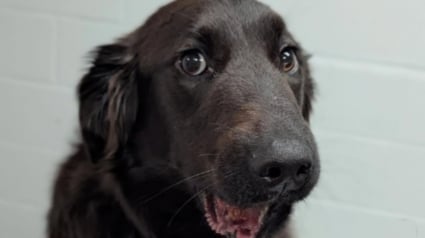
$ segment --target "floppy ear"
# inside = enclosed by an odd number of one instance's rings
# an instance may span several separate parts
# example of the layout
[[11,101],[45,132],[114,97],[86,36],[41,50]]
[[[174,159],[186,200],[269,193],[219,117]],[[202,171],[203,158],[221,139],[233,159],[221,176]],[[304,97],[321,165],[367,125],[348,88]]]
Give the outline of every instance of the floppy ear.
[[94,163],[102,159],[113,159],[120,154],[127,143],[130,131],[134,124],[137,116],[138,104],[137,65],[135,56],[130,51],[127,46],[119,44],[114,44],[110,45],[102,46],[97,49],[90,71],[85,75],[80,83],[78,90],[80,127],[85,146],[89,156]]

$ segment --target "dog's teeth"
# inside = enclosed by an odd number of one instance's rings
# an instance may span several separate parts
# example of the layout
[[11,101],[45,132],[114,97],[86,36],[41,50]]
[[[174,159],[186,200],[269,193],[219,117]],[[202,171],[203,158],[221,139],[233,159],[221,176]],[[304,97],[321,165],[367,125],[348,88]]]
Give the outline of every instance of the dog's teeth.
[[263,221],[263,220],[268,211],[269,207],[266,207],[263,209],[262,210],[259,217],[259,221],[262,225]]
[[229,213],[230,218],[237,218],[241,216],[241,212],[242,213],[240,209],[231,209]]

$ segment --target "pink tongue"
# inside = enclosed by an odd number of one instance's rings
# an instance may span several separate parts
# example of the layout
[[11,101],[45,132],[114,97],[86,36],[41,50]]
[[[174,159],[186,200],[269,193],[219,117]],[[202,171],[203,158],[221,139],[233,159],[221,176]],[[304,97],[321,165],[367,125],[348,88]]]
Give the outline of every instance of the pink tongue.
[[217,218],[217,222],[222,231],[226,231],[228,233],[236,233],[236,238],[254,238],[258,232],[260,228],[260,221],[259,221],[262,209],[258,208],[249,208],[243,209],[236,207],[231,206],[224,202],[219,199],[215,199],[215,210]]

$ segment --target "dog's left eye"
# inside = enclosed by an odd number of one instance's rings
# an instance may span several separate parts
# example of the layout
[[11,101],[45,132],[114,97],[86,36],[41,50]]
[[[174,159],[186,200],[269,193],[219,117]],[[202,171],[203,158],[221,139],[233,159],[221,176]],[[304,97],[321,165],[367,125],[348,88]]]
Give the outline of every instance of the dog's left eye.
[[191,76],[198,76],[202,74],[206,71],[207,67],[207,63],[204,55],[198,50],[192,50],[183,54],[180,60],[180,66],[183,71],[187,74]]
[[289,48],[284,48],[286,49],[283,49],[280,55],[283,69],[284,71],[285,72],[289,74],[293,74],[297,73],[299,69],[299,65],[296,54],[295,54],[294,50]]

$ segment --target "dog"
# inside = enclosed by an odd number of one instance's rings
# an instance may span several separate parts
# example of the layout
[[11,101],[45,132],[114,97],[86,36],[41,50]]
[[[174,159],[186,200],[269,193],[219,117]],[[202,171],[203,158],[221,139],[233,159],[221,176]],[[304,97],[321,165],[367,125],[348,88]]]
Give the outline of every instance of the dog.
[[320,168],[317,147],[308,123],[314,97],[314,85],[307,62],[308,56],[288,31],[281,17],[268,7],[254,0],[176,0],[161,8],[149,18],[144,25],[112,44],[99,47],[94,53],[92,65],[78,86],[79,114],[81,141],[60,169],[54,187],[52,203],[48,216],[48,238],[217,238],[222,237],[253,238],[290,237],[285,235],[293,204],[307,197],[318,181]]

